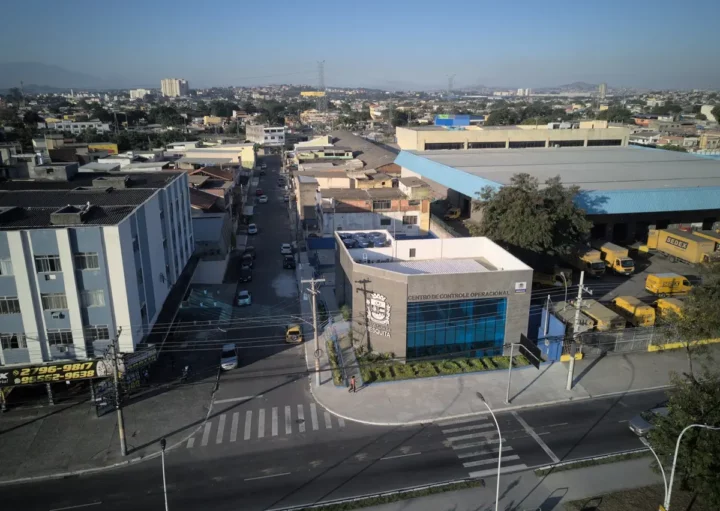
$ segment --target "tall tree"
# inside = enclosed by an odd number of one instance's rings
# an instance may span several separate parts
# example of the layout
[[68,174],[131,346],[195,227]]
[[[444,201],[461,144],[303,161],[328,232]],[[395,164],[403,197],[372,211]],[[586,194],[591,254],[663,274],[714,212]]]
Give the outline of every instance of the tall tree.
[[468,228],[473,236],[486,236],[502,244],[545,254],[568,254],[575,244],[586,239],[592,224],[587,219],[584,211],[574,203],[579,193],[579,186],[564,187],[559,177],[548,179],[541,189],[538,180],[528,174],[517,174],[511,178],[511,183],[496,190],[488,187],[481,191],[477,200],[473,201],[473,210],[482,213],[480,222],[467,222]]
[[718,122],[720,122],[720,105],[716,105],[711,111],[711,114],[715,117],[715,121]]
[[606,110],[602,111],[597,115],[597,119],[602,120],[608,120],[609,122],[632,123],[632,114],[629,110],[624,107],[617,105],[613,105]]

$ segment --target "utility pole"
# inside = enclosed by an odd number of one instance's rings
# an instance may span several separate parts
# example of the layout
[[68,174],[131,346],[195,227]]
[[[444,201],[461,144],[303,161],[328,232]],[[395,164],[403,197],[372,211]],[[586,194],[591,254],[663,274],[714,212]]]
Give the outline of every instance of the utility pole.
[[592,291],[584,286],[584,271],[582,271],[580,275],[580,280],[578,288],[578,296],[575,305],[575,313],[573,329],[573,343],[571,347],[570,360],[566,390],[572,390],[574,374],[575,356],[576,342],[580,325],[580,316],[582,304],[582,296],[583,292],[586,292],[592,296]]
[[123,327],[119,327],[116,337],[111,341],[113,370],[113,378],[115,394],[115,405],[117,414],[118,430],[120,442],[121,453],[122,457],[127,455],[127,448],[125,435],[124,422],[121,403],[120,389],[118,373],[119,373],[118,362],[119,350],[118,346],[119,342],[119,337]]
[[312,309],[313,319],[315,358],[316,385],[320,386],[320,358],[322,353],[319,347],[318,325],[317,320],[317,294],[319,294],[319,289],[315,286],[320,283],[324,283],[325,279],[314,279],[301,280],[301,283],[310,283],[310,289],[309,291],[312,296]]

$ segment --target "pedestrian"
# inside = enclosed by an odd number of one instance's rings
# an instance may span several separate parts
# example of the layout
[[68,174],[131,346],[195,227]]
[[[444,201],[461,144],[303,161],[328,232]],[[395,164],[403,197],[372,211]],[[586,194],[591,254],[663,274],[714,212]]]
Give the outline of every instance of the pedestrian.
[[352,375],[350,379],[349,392],[355,393],[356,391],[356,384],[355,375]]

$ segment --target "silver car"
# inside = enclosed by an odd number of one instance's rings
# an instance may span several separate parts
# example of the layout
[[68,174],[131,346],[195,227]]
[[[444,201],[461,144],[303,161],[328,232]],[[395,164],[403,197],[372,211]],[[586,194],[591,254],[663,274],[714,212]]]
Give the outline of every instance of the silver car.
[[659,407],[642,412],[629,421],[629,427],[637,436],[644,437],[654,428],[654,422],[657,416],[667,416],[669,412],[668,407]]

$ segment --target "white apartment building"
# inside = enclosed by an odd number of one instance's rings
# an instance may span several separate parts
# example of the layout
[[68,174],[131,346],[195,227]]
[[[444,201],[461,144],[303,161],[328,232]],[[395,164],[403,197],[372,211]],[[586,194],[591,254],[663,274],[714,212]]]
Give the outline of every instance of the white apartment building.
[[187,79],[167,78],[162,80],[161,81],[161,91],[163,96],[170,97],[174,97],[189,96],[189,85]]
[[133,100],[140,99],[144,99],[144,98],[152,93],[152,91],[148,89],[133,89],[135,90],[130,90],[130,99]]
[[[78,122],[66,120],[46,123],[48,129],[51,129],[61,131],[68,131],[74,134],[78,134],[86,130],[93,129],[100,133],[112,131],[109,123],[104,123],[98,120],[80,121]],[[39,123],[39,128],[46,128],[45,123]]]
[[284,146],[285,144],[286,127],[270,127],[262,125],[248,125],[246,128],[246,137],[249,141],[267,146]]

